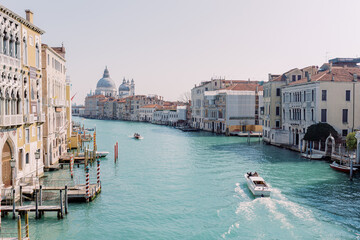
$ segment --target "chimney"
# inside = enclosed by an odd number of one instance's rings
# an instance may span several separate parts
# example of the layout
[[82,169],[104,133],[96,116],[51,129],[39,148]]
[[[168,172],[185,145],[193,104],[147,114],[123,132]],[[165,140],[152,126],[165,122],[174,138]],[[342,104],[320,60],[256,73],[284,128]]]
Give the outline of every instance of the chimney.
[[329,66],[329,71],[331,74],[332,70],[332,61]]
[[271,81],[272,79],[272,74],[270,72],[268,75],[268,80]]
[[334,74],[332,74],[332,79],[330,80],[334,82]]
[[33,23],[33,12],[31,10],[27,9],[26,11],[25,9],[26,15],[26,20],[30,22],[31,23]]
[[311,82],[311,74],[309,72],[307,75],[307,82]]
[[357,74],[355,72],[353,75],[354,79],[352,80],[355,82],[357,82]]
[[248,78],[248,83],[250,83],[250,78]]

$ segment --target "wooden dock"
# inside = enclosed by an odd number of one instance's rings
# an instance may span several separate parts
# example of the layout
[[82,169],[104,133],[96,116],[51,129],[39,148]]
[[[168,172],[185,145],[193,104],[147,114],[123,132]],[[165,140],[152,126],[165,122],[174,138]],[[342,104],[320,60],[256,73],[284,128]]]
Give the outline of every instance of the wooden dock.
[[[68,201],[71,202],[85,202],[87,201],[86,192],[86,186],[85,184],[83,185],[76,185],[75,188],[69,188],[68,191]],[[90,192],[89,201],[93,201],[101,191],[101,185],[99,185],[95,183],[96,184],[90,184],[90,188],[89,194]]]
[[[37,209],[35,205],[26,205],[24,206],[16,206],[15,208],[15,212],[17,212],[21,215],[25,214],[25,212],[37,212],[37,210],[40,214],[41,215],[46,212],[57,212],[58,216],[58,218],[62,218],[63,217],[62,206],[56,206],[58,205],[50,206],[37,206]],[[13,213],[13,206],[1,206],[0,209],[1,209],[1,213],[4,214]]]

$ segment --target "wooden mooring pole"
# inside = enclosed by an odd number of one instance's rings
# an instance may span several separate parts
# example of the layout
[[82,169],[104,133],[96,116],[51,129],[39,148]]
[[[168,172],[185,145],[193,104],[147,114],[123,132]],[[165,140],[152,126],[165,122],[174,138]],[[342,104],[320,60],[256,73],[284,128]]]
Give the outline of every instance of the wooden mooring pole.
[[26,211],[25,214],[25,225],[26,237],[29,238],[29,222],[28,215],[28,211]]
[[23,192],[22,186],[20,184],[20,206],[24,205],[23,204],[22,192]]
[[13,219],[15,219],[15,209],[16,205],[15,200],[15,190],[13,187],[12,192],[12,196],[13,210],[12,211],[13,215]]
[[18,231],[18,239],[21,240],[22,239],[21,228],[21,218],[19,214],[18,216],[18,225],[17,223]]
[[69,213],[68,212],[68,187],[69,186],[65,185],[65,214]]
[[38,219],[39,219],[39,214],[38,205],[39,207],[38,200],[38,193],[36,192],[38,192],[36,188],[35,191],[35,209],[36,207],[35,211],[36,215],[35,213],[35,218]]
[[90,183],[89,180],[89,166],[86,166],[86,202],[89,202],[90,198],[89,200],[90,197],[89,188]]

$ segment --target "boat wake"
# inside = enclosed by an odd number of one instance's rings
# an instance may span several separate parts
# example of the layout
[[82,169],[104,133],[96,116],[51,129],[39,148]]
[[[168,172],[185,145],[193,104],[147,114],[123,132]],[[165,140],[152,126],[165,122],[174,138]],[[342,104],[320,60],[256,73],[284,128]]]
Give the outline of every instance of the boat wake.
[[259,231],[255,237],[261,239],[265,238],[266,235],[273,234],[271,231],[277,231],[274,229],[281,229],[281,231],[285,231],[289,236],[294,236],[298,235],[296,228],[298,224],[304,225],[315,229],[320,228],[319,224],[316,220],[312,211],[296,203],[290,201],[283,195],[279,189],[272,188],[271,197],[251,199],[244,190],[247,189],[246,185],[242,186],[237,182],[235,189],[236,197],[242,201],[237,204],[235,212],[238,219],[235,223],[231,224],[226,232],[221,235],[224,239],[233,231],[237,232],[236,230],[241,222],[242,229],[245,228],[252,229],[254,225],[274,225],[273,228],[262,229],[263,232]]

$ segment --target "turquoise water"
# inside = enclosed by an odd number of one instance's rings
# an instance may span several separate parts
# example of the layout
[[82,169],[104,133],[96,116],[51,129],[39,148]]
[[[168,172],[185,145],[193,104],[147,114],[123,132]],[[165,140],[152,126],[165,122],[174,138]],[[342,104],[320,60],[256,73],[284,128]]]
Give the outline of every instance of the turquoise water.
[[[327,162],[302,160],[296,153],[275,147],[262,144],[255,139],[249,144],[242,138],[220,136],[205,132],[185,133],[173,128],[143,123],[94,120],[82,120],[86,127],[93,127],[96,123],[98,149],[111,152],[107,158],[101,161],[102,192],[96,200],[88,204],[70,204],[69,209],[70,213],[62,220],[57,220],[56,214],[47,213],[41,220],[34,220],[34,214],[30,215],[30,230],[32,239],[189,239],[356,239],[360,233],[360,179],[357,175],[352,183],[347,175],[332,170]],[[273,188],[272,197],[254,199],[246,185],[243,173],[257,170]],[[70,178],[69,170],[48,173],[51,178]],[[113,154],[113,145],[119,141],[119,161],[114,165]],[[83,167],[75,168],[75,178],[85,179]],[[3,226],[15,226],[10,217],[4,217]],[[139,132],[145,139],[136,141],[130,137],[135,132]],[[95,165],[91,170],[91,178],[95,179]]]

